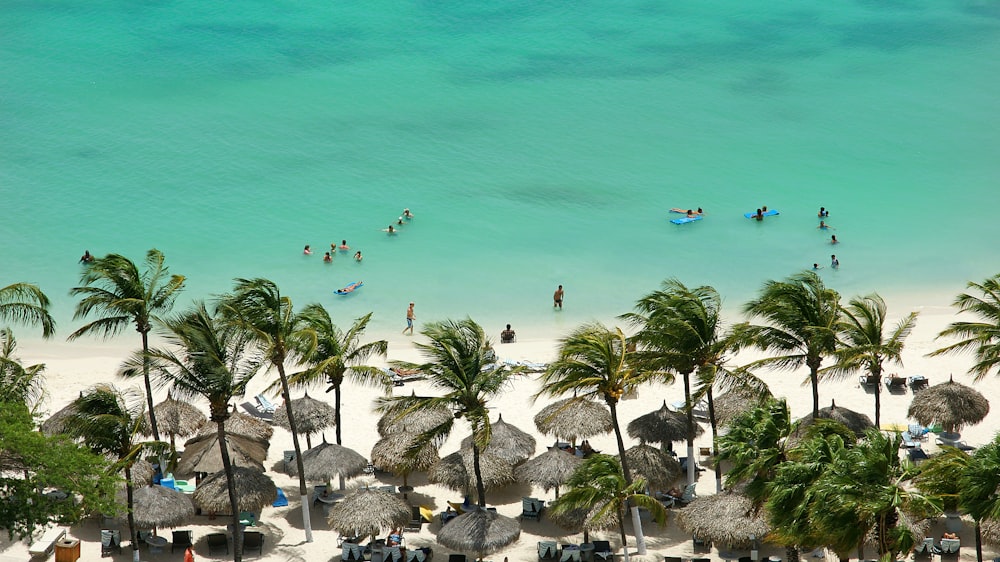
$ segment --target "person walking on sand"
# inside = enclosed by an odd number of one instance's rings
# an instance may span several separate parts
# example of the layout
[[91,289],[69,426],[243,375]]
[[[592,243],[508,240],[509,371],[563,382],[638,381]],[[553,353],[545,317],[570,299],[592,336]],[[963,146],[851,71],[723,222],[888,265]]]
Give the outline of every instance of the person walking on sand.
[[414,302],[410,302],[407,311],[406,315],[407,327],[401,332],[406,335],[408,331],[411,336],[413,333],[413,322],[415,318],[414,309]]
[[564,294],[563,285],[559,285],[553,296],[554,300],[554,308],[562,309]]

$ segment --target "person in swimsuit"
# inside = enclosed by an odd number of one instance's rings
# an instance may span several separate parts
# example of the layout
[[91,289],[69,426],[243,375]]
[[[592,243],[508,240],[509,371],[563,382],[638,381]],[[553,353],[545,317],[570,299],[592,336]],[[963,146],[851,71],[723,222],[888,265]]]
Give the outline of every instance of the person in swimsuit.
[[323,261],[327,263],[332,263],[332,257],[330,252],[326,252],[324,256]]
[[359,249],[354,256],[354,259],[359,262],[362,261],[363,257],[362,258],[362,253]]
[[404,208],[403,216],[407,219],[411,219],[413,218],[413,214],[411,212],[408,208]]
[[554,300],[554,308],[559,307],[557,308],[562,309],[564,294],[563,286],[559,285],[553,296]]
[[834,268],[839,268],[839,261],[836,256],[837,255],[831,255],[831,267]]
[[758,221],[762,221],[764,217],[763,212],[761,208],[758,208],[756,212],[751,218],[752,218]]
[[348,251],[350,248],[347,244],[346,240],[342,240],[342,241],[339,247],[339,250],[344,251]]
[[413,335],[413,321],[415,320],[414,307],[414,302],[410,302],[407,311],[406,316],[407,326],[402,333],[405,334],[409,331],[409,335]]
[[93,262],[94,260],[94,256],[90,254],[89,250],[85,250],[85,252],[81,257],[79,261],[79,263],[88,264]]
[[826,207],[820,207],[818,214],[819,219],[820,218],[825,218],[829,216],[829,212],[824,208]]
[[839,241],[837,239],[836,235],[832,235],[831,238],[831,244],[837,244]]
[[507,324],[505,329],[501,331],[501,343],[513,343],[516,337],[515,331],[512,329],[510,324]]
[[825,223],[822,219],[817,227],[817,228],[822,230],[835,229],[835,228]]
[[303,252],[304,255],[311,255],[312,251],[311,253],[310,245],[305,245]]

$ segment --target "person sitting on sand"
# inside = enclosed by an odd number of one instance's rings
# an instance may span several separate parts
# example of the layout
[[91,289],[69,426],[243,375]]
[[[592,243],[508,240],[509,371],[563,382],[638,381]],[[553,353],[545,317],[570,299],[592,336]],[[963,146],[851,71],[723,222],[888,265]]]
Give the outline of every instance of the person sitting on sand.
[[332,257],[330,252],[326,252],[324,256],[323,261],[327,263],[332,263]]
[[512,343],[515,341],[516,335],[514,330],[512,330],[511,325],[507,323],[506,329],[502,330],[501,335],[501,343]]
[[359,249],[354,256],[354,259],[359,262],[361,262],[363,258],[362,253]]
[[306,244],[308,245],[305,245],[303,252],[304,255],[311,255],[312,251],[311,253],[310,245]]

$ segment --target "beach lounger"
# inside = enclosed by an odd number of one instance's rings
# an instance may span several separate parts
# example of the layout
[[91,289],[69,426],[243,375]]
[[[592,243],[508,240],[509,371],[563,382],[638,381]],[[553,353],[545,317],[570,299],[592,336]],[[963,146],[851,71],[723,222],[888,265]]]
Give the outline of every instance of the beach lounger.
[[172,537],[171,552],[174,552],[178,548],[184,550],[188,547],[193,545],[192,538],[192,531],[188,530],[174,530],[172,533]]
[[940,544],[940,550],[942,554],[958,554],[960,547],[960,539],[941,539]]
[[468,562],[466,555],[462,554],[450,554],[447,562]]
[[920,447],[920,443],[915,440],[914,439],[911,434],[907,431],[900,434],[902,440],[900,444],[901,448],[906,448],[911,449]]
[[664,562],[682,562],[682,558],[681,557],[671,556],[665,556],[664,558]]
[[103,557],[110,556],[113,551],[122,552],[121,541],[121,531],[116,529],[112,530],[104,529],[101,532],[101,556]]
[[907,433],[915,440],[926,440],[929,429],[924,427],[918,423],[910,423],[908,427]]
[[914,553],[940,554],[939,550],[934,544],[934,539],[931,537],[925,537],[922,543],[914,549]]
[[560,553],[559,562],[581,562],[582,558],[582,554],[579,545],[567,544],[563,544]]
[[909,460],[915,464],[919,464],[919,462],[928,459],[929,457],[925,451],[922,448],[918,447],[909,450],[908,452]]
[[343,542],[341,545],[342,553],[341,560],[345,562],[359,562],[364,560],[363,551],[360,545],[348,542]]
[[859,382],[862,387],[866,388],[870,388],[878,385],[880,381],[877,375],[869,374],[863,374],[859,376]]
[[406,554],[406,562],[425,562],[431,559],[432,555],[432,549],[428,547],[416,549],[407,549]]
[[273,415],[275,412],[276,407],[262,394],[255,395],[255,401],[257,405],[258,410],[263,413]]
[[207,540],[209,553],[210,556],[217,552],[221,552],[224,551],[228,556],[229,552],[229,541],[228,536],[224,533],[212,533],[207,536]]
[[667,507],[680,507],[686,505],[698,497],[695,491],[696,485],[697,484],[693,483],[685,486],[680,496],[676,496],[668,494],[664,494],[658,498]]
[[541,512],[544,506],[544,501],[534,498],[524,497],[522,500],[522,519],[529,519],[537,521],[540,520]]
[[554,541],[540,541],[537,543],[538,559],[540,561],[551,561],[558,560],[558,544]]
[[404,528],[407,531],[413,531],[418,532],[422,529],[423,519],[420,507],[411,505],[411,516],[409,521]]
[[243,535],[243,550],[244,554],[249,552],[256,551],[259,556],[262,556],[262,553],[264,541],[264,534],[258,531],[245,531]]
[[925,388],[929,385],[929,380],[924,376],[920,375],[917,375],[909,377],[909,383],[912,391],[918,391]]
[[701,538],[695,535],[692,535],[692,544],[695,549],[706,549],[711,548],[711,541],[706,539]]
[[898,377],[891,375],[884,378],[884,382],[887,389],[891,392],[905,392],[907,384],[907,379],[904,377]]
[[594,550],[593,554],[595,560],[602,560],[608,562],[614,559],[609,541],[595,541],[591,542],[594,546]]

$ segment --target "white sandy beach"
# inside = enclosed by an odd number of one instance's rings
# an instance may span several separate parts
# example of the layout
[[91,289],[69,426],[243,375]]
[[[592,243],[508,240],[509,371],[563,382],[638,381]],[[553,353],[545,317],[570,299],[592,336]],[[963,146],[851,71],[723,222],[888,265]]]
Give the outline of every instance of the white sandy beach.
[[[124,354],[133,348],[132,334],[126,334],[111,344],[91,341],[35,343],[23,341],[19,355],[26,364],[47,363],[48,412],[57,411],[93,383],[110,382],[125,387],[130,384],[113,376]],[[264,560],[325,561],[340,560],[336,531],[329,530],[321,509],[312,508],[315,542],[305,543],[298,501],[297,480],[277,470],[281,464],[283,451],[293,449],[290,433],[276,427],[267,462],[268,473],[290,498],[289,507],[263,509],[260,524],[265,535]],[[932,385],[946,381],[951,373],[958,382],[973,384],[965,371],[971,360],[967,357],[927,358],[925,354],[944,345],[933,338],[956,317],[949,306],[924,309],[904,351],[905,368],[890,367],[889,371],[905,375],[924,374]],[[370,410],[378,390],[346,384],[343,403],[343,443],[367,457],[378,438],[374,424],[378,416]],[[539,387],[535,376],[520,377],[504,395],[492,404],[494,414],[536,437],[538,454],[554,440],[538,433],[531,419],[550,399],[532,400]],[[581,535],[567,535],[543,516],[541,522],[523,521],[520,539],[488,560],[536,561],[536,543],[540,540],[556,540],[563,543],[582,543]],[[648,560],[661,560],[664,555],[689,558],[695,555],[690,537],[678,529],[673,513],[664,528],[648,521],[644,526],[650,554]],[[811,412],[810,387],[801,385],[805,372],[761,372],[776,395],[787,397],[796,418]],[[820,384],[821,406],[828,406],[832,398],[840,405],[873,416],[873,400],[853,376],[841,381]],[[672,402],[683,399],[681,384],[669,386],[655,385],[645,388],[637,399],[623,401],[619,407],[623,430],[629,421],[660,407],[663,401]],[[522,328],[517,343],[496,346],[499,357],[544,362],[554,358],[559,333],[547,339],[534,337]],[[511,518],[521,514],[521,497],[531,495],[549,500],[554,495],[519,484],[488,493],[489,503]],[[428,483],[421,473],[409,479],[416,489],[409,500],[442,511],[447,500],[461,501],[460,494]],[[882,394],[882,423],[905,423],[913,391]],[[227,520],[195,516],[187,527],[194,531],[196,558],[209,558],[204,536],[225,530]],[[82,560],[100,559],[99,522],[91,520],[70,529],[70,535],[82,540]],[[406,533],[407,547],[432,546],[436,560],[445,560],[449,550],[438,546],[434,539],[441,522],[436,520],[418,533]],[[990,441],[1000,424],[995,408],[981,424],[965,428],[961,436],[972,446]],[[390,338],[389,360],[420,361],[410,338],[393,333]],[[0,560],[28,560],[27,544],[0,540]],[[962,541],[961,560],[975,560],[974,536],[969,522],[960,534]],[[988,398],[1000,395],[1000,379],[993,376],[973,385]],[[715,479],[712,470],[701,473],[697,489],[700,495],[715,493]],[[462,425],[441,448],[442,456],[454,451],[469,431]],[[614,436],[607,434],[589,439],[594,449],[615,453]],[[180,560],[182,553],[150,554],[144,545],[140,553],[143,560]],[[394,389],[399,393],[429,393],[428,384],[419,381]],[[250,398],[270,383],[269,374],[257,379],[246,397]],[[771,545],[762,550],[762,556],[784,556],[784,549]],[[620,543],[616,531],[603,534],[620,553]],[[711,446],[710,430],[697,440],[696,447]],[[369,476],[348,482],[348,487],[374,482]],[[333,399],[318,387],[310,393],[312,397]],[[987,545],[984,558],[1000,555],[1000,551]],[[132,554],[127,546],[115,559],[128,560]],[[386,475],[380,483],[400,485],[400,480]],[[942,527],[939,521],[932,530],[932,535],[940,538]],[[634,537],[628,527],[631,552],[635,551]],[[157,392],[156,403],[166,397],[166,389]],[[710,554],[698,554],[721,560],[716,549]],[[749,360],[749,356],[737,358],[736,365]],[[935,449],[932,437],[924,448]],[[626,447],[636,444],[626,436]],[[303,391],[293,391],[293,397],[301,396]],[[325,435],[333,441],[332,428]],[[322,438],[313,435],[314,444]],[[677,442],[675,450],[685,446]]]

